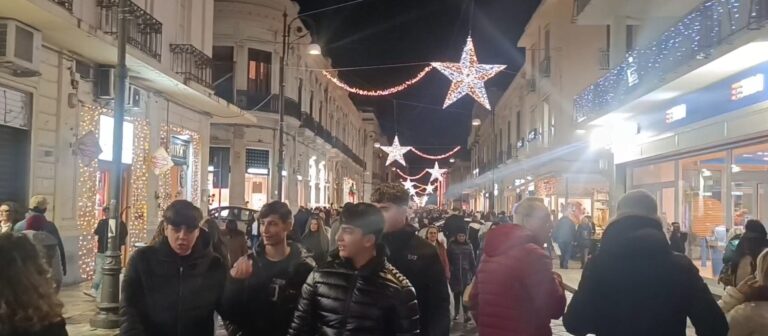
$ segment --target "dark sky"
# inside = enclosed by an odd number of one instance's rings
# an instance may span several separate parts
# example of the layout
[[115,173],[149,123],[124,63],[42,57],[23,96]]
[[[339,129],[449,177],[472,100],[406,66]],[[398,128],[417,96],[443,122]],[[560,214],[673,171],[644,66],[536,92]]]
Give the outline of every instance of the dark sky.
[[[316,40],[323,48],[323,54],[332,58],[334,68],[359,67],[437,61],[458,62],[470,31],[470,27],[480,63],[508,65],[507,70],[486,83],[487,89],[495,88],[504,91],[523,62],[524,52],[516,47],[519,37],[531,15],[538,5],[539,0],[476,0],[473,6],[471,0],[366,0],[361,2],[322,13],[310,15],[307,25]],[[457,145],[465,146],[470,129],[471,111],[474,100],[468,96],[461,99],[446,110],[441,109],[451,81],[435,69],[423,79],[410,88],[393,96],[374,98],[363,98],[351,95],[358,105],[375,107],[384,132],[391,140],[397,130],[402,144],[416,146],[423,152],[442,153]],[[340,78],[351,85],[370,90],[394,86],[415,76],[426,65],[415,65],[401,67],[340,71]],[[297,0],[304,12],[344,3],[350,0]],[[433,165],[430,161],[418,162],[412,154],[407,154],[406,159],[414,163],[408,165],[416,174],[424,164]],[[397,121],[395,124],[393,100],[397,100]]]

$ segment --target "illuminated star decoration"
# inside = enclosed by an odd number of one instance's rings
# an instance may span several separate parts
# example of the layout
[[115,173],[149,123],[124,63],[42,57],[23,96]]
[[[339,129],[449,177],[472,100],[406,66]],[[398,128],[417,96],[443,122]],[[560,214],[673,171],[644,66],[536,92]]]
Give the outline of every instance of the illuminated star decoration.
[[415,193],[415,189],[412,187],[416,184],[409,179],[406,181],[401,182],[411,195],[414,195]]
[[490,110],[490,105],[485,88],[484,82],[492,77],[505,68],[507,65],[488,65],[478,64],[477,57],[471,36],[470,36],[464,49],[460,63],[432,63],[432,65],[453,81],[444,104],[444,108],[451,104],[468,93],[486,108]]
[[387,166],[394,161],[398,161],[405,166],[406,164],[403,155],[412,149],[412,147],[400,146],[399,140],[397,136],[395,136],[392,146],[379,146],[382,150],[388,153],[388,157],[386,163]]
[[426,186],[425,185],[426,190],[426,194],[430,194],[434,193],[434,190],[436,186],[436,184],[430,184]]
[[427,170],[431,175],[430,182],[436,179],[440,180],[438,181],[443,181],[443,174],[448,170],[446,169],[441,169],[438,164],[436,161],[433,169],[427,169]]

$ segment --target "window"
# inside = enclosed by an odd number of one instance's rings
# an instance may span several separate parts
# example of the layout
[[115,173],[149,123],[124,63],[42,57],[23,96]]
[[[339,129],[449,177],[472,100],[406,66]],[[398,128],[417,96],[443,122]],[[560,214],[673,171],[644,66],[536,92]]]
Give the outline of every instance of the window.
[[629,52],[635,49],[636,45],[637,33],[638,30],[636,25],[627,25],[626,30],[626,51]]
[[511,120],[508,120],[507,125],[507,143],[509,147],[512,143],[511,132]]
[[518,140],[522,138],[522,129],[521,114],[522,116],[521,110],[518,110],[516,113],[516,140]]
[[312,118],[314,118],[314,91],[310,91],[309,109],[309,113]]
[[547,60],[550,56],[550,47],[551,49],[550,43],[551,39],[550,38],[550,32],[549,27],[547,27],[544,34],[544,56]]
[[215,85],[214,89],[215,95],[231,103],[234,103],[234,78],[233,74],[234,70],[234,46],[214,46],[212,59],[213,63],[212,68],[212,78]]
[[297,92],[297,100],[300,112],[301,111],[303,111],[303,78],[299,78]]
[[256,106],[271,95],[271,75],[272,53],[256,49],[248,48],[248,75],[247,79],[248,101],[248,106]]

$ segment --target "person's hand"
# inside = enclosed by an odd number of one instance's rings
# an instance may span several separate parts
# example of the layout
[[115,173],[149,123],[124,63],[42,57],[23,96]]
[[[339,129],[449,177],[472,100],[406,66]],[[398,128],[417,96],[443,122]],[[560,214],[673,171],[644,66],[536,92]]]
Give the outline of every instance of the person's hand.
[[755,290],[759,285],[758,281],[754,275],[750,275],[738,284],[736,288],[748,301],[751,296]]
[[246,279],[252,275],[253,269],[252,262],[247,255],[238,259],[235,263],[230,271],[230,274],[233,278],[241,280]]

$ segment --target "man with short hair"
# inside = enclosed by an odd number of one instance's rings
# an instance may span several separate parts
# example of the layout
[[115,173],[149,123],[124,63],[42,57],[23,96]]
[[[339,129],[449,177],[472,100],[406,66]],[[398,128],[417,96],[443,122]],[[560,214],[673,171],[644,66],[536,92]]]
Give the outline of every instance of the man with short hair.
[[[95,298],[100,297],[100,291],[103,274],[102,266],[106,259],[105,255],[108,246],[110,211],[110,207],[106,206],[102,208],[102,214],[103,218],[98,222],[93,234],[93,235],[97,237],[97,252],[95,260],[95,274],[92,283],[91,289],[84,291],[85,295]],[[127,231],[127,227],[124,221],[120,220],[118,247],[121,251],[124,245],[125,246],[128,233]]]
[[443,227],[443,232],[448,242],[452,241],[455,236],[460,233],[466,233],[469,225],[466,221],[464,216],[463,216],[458,213],[462,210],[457,207],[453,207],[449,216],[445,220]]
[[226,277],[226,264],[210,249],[210,238],[205,230],[201,230],[199,225],[202,219],[202,211],[191,202],[184,200],[175,200],[163,211],[162,218],[164,223],[165,237],[156,245],[144,247],[135,251],[129,262],[123,281],[120,308],[121,327],[119,335],[130,336],[161,336],[170,335],[211,336],[214,331],[214,311],[218,311],[224,320],[228,320],[227,316],[221,313],[220,304]]
[[332,253],[330,262],[312,272],[303,288],[301,298],[288,335],[295,336],[332,335],[419,335],[419,311],[415,293],[408,280],[386,261],[386,248],[381,244],[380,239],[384,226],[384,218],[376,206],[364,202],[352,205],[346,205],[342,212],[343,221],[337,236],[338,249]]
[[292,229],[292,214],[287,204],[279,201],[274,201],[263,206],[259,213],[261,238],[256,247],[253,255],[243,256],[234,265],[230,271],[224,292],[223,313],[230,317],[229,321],[237,334],[245,336],[252,335],[282,336],[286,335],[301,292],[302,286],[315,265],[310,255],[296,243],[288,241],[288,236]]
[[489,336],[525,335],[548,336],[553,335],[550,326],[551,320],[560,318],[565,310],[566,300],[560,276],[553,272],[551,259],[543,247],[551,230],[551,220],[549,211],[541,198],[527,197],[516,205],[513,211],[513,217],[518,224],[500,225],[489,232],[485,241],[483,255],[477,271],[474,287],[471,292],[471,305],[480,335]]
[[421,336],[448,336],[450,326],[450,299],[444,270],[436,247],[417,235],[415,227],[408,224],[407,218],[410,195],[403,185],[390,183],[378,186],[372,193],[371,200],[383,213],[385,220],[384,232],[382,241],[389,251],[389,259],[393,266],[405,276],[413,285],[417,293],[420,315]]
[[576,238],[576,228],[584,214],[583,208],[580,202],[576,201],[569,201],[565,206],[565,212],[562,217],[558,220],[553,234],[553,238],[558,245],[560,252],[560,269],[568,269],[568,265],[573,249],[573,245]]
[[48,233],[56,239],[60,256],[62,268],[62,273],[65,277],[67,273],[67,267],[64,247],[62,239],[56,225],[45,217],[49,203],[48,199],[44,196],[40,195],[34,195],[29,202],[29,211],[26,215],[26,218],[14,226],[14,232],[23,232],[26,228],[28,219],[33,216],[40,216],[45,222],[41,231]]

